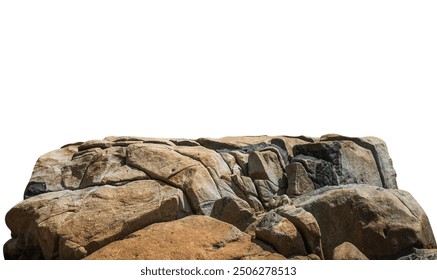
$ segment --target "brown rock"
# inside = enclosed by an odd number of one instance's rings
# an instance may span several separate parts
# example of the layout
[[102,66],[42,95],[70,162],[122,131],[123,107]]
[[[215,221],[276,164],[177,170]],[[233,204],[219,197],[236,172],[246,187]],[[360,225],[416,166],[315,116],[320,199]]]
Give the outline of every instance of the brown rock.
[[237,197],[233,198],[229,197],[223,197],[215,202],[210,216],[217,219],[233,225],[242,231],[245,231],[249,225],[256,221],[255,211],[253,210],[247,202]]
[[[203,138],[196,140],[172,138],[161,139],[155,138],[120,136],[65,145],[60,149],[41,156],[38,160],[25,191],[25,200],[9,211],[6,218],[7,224],[11,229],[13,238],[4,245],[4,254],[6,259],[79,259],[150,224],[178,219],[194,213],[213,216],[232,224],[254,237],[252,242],[267,252],[279,252],[292,259],[333,258],[335,249],[345,256],[344,248],[350,247],[346,242],[352,243],[371,259],[395,259],[411,253],[416,249],[437,247],[426,215],[414,199],[407,193],[396,190],[396,175],[385,143],[380,139],[373,137],[354,138],[337,135],[325,135],[320,138],[279,136],[229,137],[218,139]],[[237,255],[242,259],[263,259],[265,253]]]
[[293,203],[298,207],[302,207],[316,218],[321,231],[323,249],[325,258],[332,259],[334,248],[346,241],[353,243],[370,259],[395,259],[414,247],[423,248],[436,248],[436,243],[427,216],[411,195],[407,192],[393,189],[386,189],[365,185],[348,185],[339,187],[328,187],[297,197]]
[[294,256],[288,259],[293,260],[321,260],[321,258],[317,255],[314,254],[310,254],[306,256]]
[[121,184],[138,180],[151,179],[143,172],[126,164],[126,149],[121,147],[112,147],[107,149],[98,151],[90,163],[85,164],[86,168],[83,173],[84,174],[80,182],[79,188],[83,188],[108,184]]
[[344,242],[336,247],[333,252],[333,260],[368,260],[368,258],[355,246],[351,243],[347,242]]
[[207,170],[214,182],[221,197],[228,196],[235,196],[235,194],[230,186],[232,181],[225,179],[230,177],[232,173],[229,167],[220,154],[213,150],[208,149],[200,146],[180,146],[174,148],[175,151],[184,156],[186,156],[201,163]]
[[241,137],[225,137],[217,139],[209,138],[202,138],[195,140],[203,146],[209,149],[217,150],[230,149],[230,150],[242,148],[247,146],[254,145],[262,143],[266,143],[272,138],[269,136],[245,136]]
[[237,162],[237,163],[241,169],[242,174],[241,175],[245,176],[249,176],[248,170],[248,166],[249,154],[238,151],[231,151],[230,154],[234,156]]
[[206,216],[201,216],[193,215],[176,221],[154,224],[136,232],[130,235],[125,239],[114,242],[97,251],[86,258],[95,260],[112,259],[130,260],[134,259],[141,260],[198,260],[261,259],[284,259],[281,255],[266,251],[256,244],[251,242],[251,237],[231,225]]
[[[47,191],[54,191],[63,190],[64,188],[62,185],[62,172],[64,168],[70,164],[72,156],[78,151],[78,145],[71,145],[48,153],[42,156],[38,159],[36,163],[29,183],[26,189],[24,195],[26,199],[40,193],[43,193]],[[37,191],[37,185],[44,185],[44,190]]]
[[274,210],[276,213],[292,222],[302,237],[303,241],[304,241],[306,250],[309,254],[313,254],[317,255],[322,259],[324,258],[322,249],[321,232],[317,221],[313,215],[302,208],[297,208],[291,205],[286,205],[278,208]]
[[304,243],[300,234],[292,223],[288,220],[282,217],[274,212],[269,212],[264,216],[256,226],[256,238],[263,241],[272,246],[281,254],[288,258],[295,255],[307,255]]
[[[5,258],[14,258],[75,259],[80,259],[115,240],[120,239],[135,231],[153,223],[173,220],[189,215],[191,211],[182,191],[168,185],[154,181],[136,181],[118,187],[108,186],[96,187],[72,191],[59,191],[39,195],[21,202],[9,211],[6,216],[6,222],[12,233],[17,242],[26,247],[16,251],[5,248]],[[33,254],[39,250],[40,254]]]
[[213,180],[205,167],[199,162],[181,154],[175,151],[171,147],[155,144],[135,144],[127,147],[127,163],[143,171],[149,176],[154,179],[160,180],[165,182],[184,191],[192,207],[196,213],[209,214],[212,208],[212,202],[220,198],[220,194]]

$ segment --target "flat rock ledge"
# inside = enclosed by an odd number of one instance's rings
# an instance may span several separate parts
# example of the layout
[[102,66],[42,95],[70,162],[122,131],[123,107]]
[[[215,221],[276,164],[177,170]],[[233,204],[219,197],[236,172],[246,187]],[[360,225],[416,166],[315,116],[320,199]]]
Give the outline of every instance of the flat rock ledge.
[[24,199],[6,213],[6,223],[11,231],[11,238],[3,245],[4,259],[297,259],[312,260],[335,259],[365,260],[370,259],[436,259],[436,241],[426,214],[414,198],[407,192],[398,189],[395,171],[384,140],[374,137],[352,137],[330,134],[318,138],[302,136],[258,136],[188,139],[164,139],[140,137],[110,137],[65,145],[40,157],[36,163],[30,180],[24,191]]

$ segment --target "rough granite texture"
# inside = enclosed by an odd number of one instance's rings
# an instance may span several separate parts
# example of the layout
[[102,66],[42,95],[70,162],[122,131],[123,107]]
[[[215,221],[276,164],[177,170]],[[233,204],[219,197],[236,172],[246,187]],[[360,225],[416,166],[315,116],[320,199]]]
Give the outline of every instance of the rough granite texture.
[[24,200],[12,208],[6,215],[6,223],[11,231],[11,239],[4,244],[4,259],[309,259],[435,259],[436,242],[426,214],[410,194],[398,189],[395,171],[385,143],[377,137],[348,137],[337,135],[325,135],[319,138],[280,136],[264,136],[187,139],[163,139],[139,137],[111,137],[66,145],[39,158],[24,193]]

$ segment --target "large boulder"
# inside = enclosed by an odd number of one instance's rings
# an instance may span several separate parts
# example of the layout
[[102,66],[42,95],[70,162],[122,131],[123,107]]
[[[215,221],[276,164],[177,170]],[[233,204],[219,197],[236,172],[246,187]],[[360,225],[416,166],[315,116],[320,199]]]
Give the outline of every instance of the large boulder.
[[338,187],[326,187],[305,195],[300,196],[293,201],[294,205],[303,208],[315,217],[320,228],[322,239],[322,244],[325,258],[332,259],[335,247],[345,242],[350,242],[360,249],[362,253],[370,259],[394,259],[406,254],[414,248],[436,248],[436,242],[427,217],[424,211],[409,193],[395,189],[384,189],[379,187],[364,185],[347,185]]
[[267,251],[251,241],[251,236],[242,232],[235,227],[231,225],[206,216],[193,215],[176,221],[161,223],[157,223],[135,232],[123,239],[112,243],[89,255],[86,259],[97,260],[172,260],[202,260],[241,259],[284,259],[284,257],[276,253]]
[[12,233],[13,239],[8,242],[20,246],[5,246],[5,259],[80,259],[102,247],[116,240],[121,239],[135,231],[154,223],[174,220],[192,214],[190,207],[182,191],[165,184],[149,180],[142,180],[128,183],[120,187],[108,186],[94,187],[73,191],[67,190],[42,194],[23,201],[11,209],[6,216],[6,222]]

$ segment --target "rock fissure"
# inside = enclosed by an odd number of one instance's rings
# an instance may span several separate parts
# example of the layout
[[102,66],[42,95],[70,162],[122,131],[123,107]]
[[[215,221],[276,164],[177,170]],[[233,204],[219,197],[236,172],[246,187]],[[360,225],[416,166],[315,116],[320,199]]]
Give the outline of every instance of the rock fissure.
[[435,258],[437,246],[428,218],[418,203],[409,193],[397,190],[396,175],[385,142],[375,137],[349,137],[337,135],[326,135],[321,137],[262,136],[188,139],[166,139],[139,137],[111,137],[66,145],[39,158],[24,192],[24,199],[8,212],[5,219],[13,237],[3,246],[5,259],[284,259],[392,259]]

